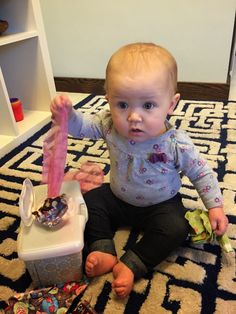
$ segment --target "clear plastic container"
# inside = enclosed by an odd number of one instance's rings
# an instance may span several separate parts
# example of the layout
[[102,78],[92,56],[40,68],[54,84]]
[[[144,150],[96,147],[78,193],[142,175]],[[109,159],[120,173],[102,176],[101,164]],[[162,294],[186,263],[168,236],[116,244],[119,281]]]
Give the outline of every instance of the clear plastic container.
[[34,288],[78,280],[82,278],[82,251],[84,244],[84,230],[87,219],[87,208],[80,190],[80,184],[76,181],[67,181],[62,184],[61,193],[65,193],[70,199],[67,212],[63,217],[61,222],[56,226],[50,228],[39,224],[34,218],[33,211],[38,209],[47,197],[47,185],[41,185],[33,187],[29,179],[25,179],[20,199],[20,212],[22,220],[17,241],[17,249],[19,258],[25,261],[28,270],[32,278]]

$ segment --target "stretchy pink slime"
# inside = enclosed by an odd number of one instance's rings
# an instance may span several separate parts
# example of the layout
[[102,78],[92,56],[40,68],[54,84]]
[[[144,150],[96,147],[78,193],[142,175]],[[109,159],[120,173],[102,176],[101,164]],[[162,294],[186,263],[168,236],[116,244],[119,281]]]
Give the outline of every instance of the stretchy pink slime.
[[59,195],[64,176],[64,172],[66,160],[67,150],[68,123],[68,114],[67,109],[63,107],[60,113],[52,117],[52,126],[45,139],[43,145],[43,163],[42,178],[42,182],[48,184],[48,198],[52,198]]

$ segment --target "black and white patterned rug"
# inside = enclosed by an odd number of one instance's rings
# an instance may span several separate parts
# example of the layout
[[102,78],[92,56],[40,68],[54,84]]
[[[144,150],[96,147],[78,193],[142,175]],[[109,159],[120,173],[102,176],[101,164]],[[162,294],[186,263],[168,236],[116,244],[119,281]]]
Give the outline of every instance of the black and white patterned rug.
[[[92,296],[92,304],[99,313],[143,313],[200,313],[204,314],[215,313],[236,313],[236,273],[235,252],[226,254],[222,252],[218,244],[207,244],[199,246],[193,246],[187,242],[159,266],[157,271],[151,274],[135,283],[133,291],[126,300],[118,300],[111,291],[112,273],[94,279],[85,292],[84,298]],[[16,242],[20,221],[18,207],[19,195],[21,191],[23,180],[28,176],[35,186],[41,181],[42,161],[42,145],[45,134],[49,128],[49,123],[25,142],[5,156],[0,161],[0,309],[4,306],[6,300],[17,292],[24,292],[30,285],[30,278],[23,261],[19,260],[16,250]],[[228,232],[233,248],[236,248],[236,102],[188,101],[181,100],[170,120],[179,127],[187,131],[204,156],[217,174],[225,201],[225,209],[230,222]],[[98,163],[105,172],[105,181],[109,181],[109,158],[105,143],[101,140],[95,141],[86,139],[79,140],[69,137],[66,171],[79,168],[80,164],[88,160]],[[183,177],[183,185],[181,191],[184,197],[185,206],[191,209],[203,207],[195,190],[187,179]],[[91,95],[75,106],[86,112],[95,113],[106,105],[106,100],[101,96]],[[140,236],[129,230],[119,230],[114,237],[119,255]]]

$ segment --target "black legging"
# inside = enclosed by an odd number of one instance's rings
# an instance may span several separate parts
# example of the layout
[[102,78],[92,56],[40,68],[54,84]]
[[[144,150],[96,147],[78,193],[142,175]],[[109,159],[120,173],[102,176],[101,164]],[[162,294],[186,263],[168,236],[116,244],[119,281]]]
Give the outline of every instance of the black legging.
[[[181,195],[179,193],[171,199],[161,203],[147,207],[139,207],[128,204],[116,197],[112,192],[109,184],[103,184],[102,186],[90,191],[84,195],[85,201],[88,208],[88,214],[89,218],[85,230],[85,241],[89,248],[96,240],[99,245],[99,240],[110,240],[112,245],[115,231],[120,227],[125,226],[130,226],[139,229],[143,231],[143,236],[131,249],[141,260],[148,270],[153,268],[162,261],[175,249],[179,247],[186,238],[189,232],[189,225],[184,217],[186,210],[182,203]],[[111,244],[110,252],[106,247],[106,252],[115,254]]]

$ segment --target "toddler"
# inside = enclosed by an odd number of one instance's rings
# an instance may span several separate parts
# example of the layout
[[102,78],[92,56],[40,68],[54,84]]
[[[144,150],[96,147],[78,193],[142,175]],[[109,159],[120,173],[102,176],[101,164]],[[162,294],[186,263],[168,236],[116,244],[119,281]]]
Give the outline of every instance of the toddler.
[[[79,138],[88,137],[94,139],[104,138],[110,154],[110,182],[88,192],[84,196],[89,212],[89,217],[85,232],[85,240],[89,248],[89,252],[85,265],[85,271],[90,278],[112,271],[114,279],[112,285],[113,289],[117,295],[122,298],[126,297],[132,289],[134,281],[142,276],[162,261],[185,240],[189,232],[189,226],[184,216],[186,212],[179,192],[181,185],[181,176],[186,174],[198,192],[209,214],[210,224],[217,235],[223,235],[227,228],[228,221],[223,209],[221,192],[215,174],[201,156],[189,137],[184,131],[177,129],[168,122],[167,118],[173,111],[180,98],[180,94],[176,92],[177,86],[177,66],[174,58],[166,49],[151,43],[137,43],[124,46],[112,55],[107,66],[105,86],[106,98],[109,104],[109,110],[104,110],[95,115],[90,116],[74,110],[70,100],[66,95],[57,96],[51,103],[51,110],[54,115],[60,114],[60,109],[65,106],[69,112],[69,133],[73,136]],[[131,226],[143,231],[142,238],[118,260],[113,240],[114,233],[120,226]]]

